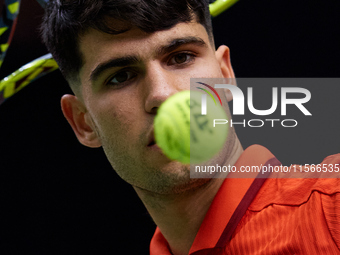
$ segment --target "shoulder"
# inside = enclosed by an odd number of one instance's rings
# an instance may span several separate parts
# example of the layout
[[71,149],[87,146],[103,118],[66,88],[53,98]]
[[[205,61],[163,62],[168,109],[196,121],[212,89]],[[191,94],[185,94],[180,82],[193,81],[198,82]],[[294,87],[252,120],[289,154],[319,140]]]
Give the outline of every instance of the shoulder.
[[290,171],[285,173],[281,173],[274,175],[270,178],[267,179],[259,191],[249,209],[258,211],[271,204],[290,205],[298,205],[306,202],[314,191],[315,192],[328,196],[339,193],[340,193],[340,153],[326,157],[320,164],[314,165],[308,165],[300,166],[296,165],[289,167]]
[[[299,219],[299,224],[305,224],[303,229],[313,229],[312,233],[318,232],[328,236],[338,248],[340,247],[340,158],[340,154],[326,157],[320,164],[324,171],[317,173],[315,166],[300,166],[305,171],[306,175],[287,175],[287,178],[273,178],[267,179],[251,204],[248,209],[248,213],[258,213],[262,212],[267,215],[266,210],[269,209],[267,212],[283,217],[288,225],[288,215],[293,218]],[[303,178],[303,176],[311,176],[314,178]],[[282,215],[286,215],[287,219]]]

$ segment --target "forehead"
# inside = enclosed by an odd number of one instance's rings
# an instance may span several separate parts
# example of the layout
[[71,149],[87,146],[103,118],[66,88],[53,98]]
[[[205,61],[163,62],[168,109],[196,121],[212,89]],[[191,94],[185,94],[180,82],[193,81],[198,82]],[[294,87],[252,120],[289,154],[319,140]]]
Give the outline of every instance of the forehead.
[[158,31],[150,34],[143,31],[135,27],[127,31],[127,32],[116,35],[105,33],[91,28],[85,34],[81,36],[79,42],[84,64],[80,72],[81,80],[89,78],[89,74],[101,63],[108,61],[113,58],[123,57],[129,55],[135,55],[146,60],[154,57],[158,49],[176,38],[193,37],[201,38],[207,45],[210,45],[209,38],[205,28],[200,24],[196,22],[190,22],[188,23],[179,23],[173,27],[167,30]]

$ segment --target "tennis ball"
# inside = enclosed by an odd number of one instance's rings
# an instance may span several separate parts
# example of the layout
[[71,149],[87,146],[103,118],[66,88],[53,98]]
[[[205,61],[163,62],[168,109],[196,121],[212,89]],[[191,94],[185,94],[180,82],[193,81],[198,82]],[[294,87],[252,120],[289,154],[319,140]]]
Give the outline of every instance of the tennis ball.
[[[196,91],[181,91],[168,98],[160,107],[155,118],[154,123],[155,140],[157,144],[168,158],[187,164],[192,163],[196,164],[207,161],[217,154],[223,146],[226,140],[228,132],[227,116],[221,105],[213,100],[211,96],[206,95],[207,103],[207,111],[206,115],[202,115],[201,110],[202,97],[203,93]],[[214,119],[220,119],[219,123],[225,123],[214,126]]]

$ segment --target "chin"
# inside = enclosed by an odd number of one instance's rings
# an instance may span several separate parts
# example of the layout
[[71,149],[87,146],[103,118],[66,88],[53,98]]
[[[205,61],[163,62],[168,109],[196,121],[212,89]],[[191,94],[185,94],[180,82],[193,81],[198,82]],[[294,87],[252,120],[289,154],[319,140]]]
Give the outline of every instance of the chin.
[[148,178],[144,179],[143,183],[140,183],[140,187],[151,192],[159,194],[178,194],[190,191],[198,188],[207,183],[210,179],[206,178],[206,179],[201,178],[199,179],[190,178],[190,165],[185,165],[178,162],[173,161],[162,168],[154,171],[148,174]]

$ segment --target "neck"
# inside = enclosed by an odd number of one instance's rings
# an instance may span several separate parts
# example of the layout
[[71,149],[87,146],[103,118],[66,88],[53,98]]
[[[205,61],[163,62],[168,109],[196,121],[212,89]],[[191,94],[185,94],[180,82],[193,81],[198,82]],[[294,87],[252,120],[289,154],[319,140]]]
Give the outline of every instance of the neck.
[[[201,179],[195,179],[195,187],[187,191],[177,194],[159,194],[136,187],[134,187],[135,190],[147,209],[154,221],[169,244],[171,250],[174,255],[186,255],[188,254],[193,243],[196,235],[213,200],[224,180],[225,176],[223,178]],[[237,160],[243,151],[242,147],[238,139],[232,139],[231,144],[231,149],[225,153],[229,156],[224,161],[224,165],[233,165]]]
[[202,185],[198,188],[179,194],[166,195],[156,194],[134,187],[137,193],[143,202],[154,221],[161,231],[170,246],[172,253],[176,255],[188,254],[196,235],[213,199],[224,180],[222,179],[201,180]]

